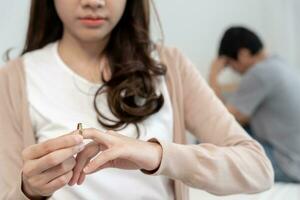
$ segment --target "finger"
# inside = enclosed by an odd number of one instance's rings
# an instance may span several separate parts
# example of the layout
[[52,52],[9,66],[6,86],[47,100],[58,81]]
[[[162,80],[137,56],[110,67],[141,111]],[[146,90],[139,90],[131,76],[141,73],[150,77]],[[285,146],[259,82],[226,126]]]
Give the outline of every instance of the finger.
[[81,145],[74,146],[69,148],[57,150],[39,159],[29,161],[24,168],[25,174],[28,176],[33,176],[41,173],[48,169],[49,169],[58,165],[65,161],[67,159],[78,153],[85,148],[83,143],[79,144]]
[[107,163],[110,161],[117,159],[120,153],[115,149],[109,149],[102,152],[94,159],[84,168],[84,172],[87,174],[93,173],[93,172],[97,171],[98,168]]
[[111,135],[100,131],[96,129],[90,128],[92,129],[86,129],[83,131],[83,135],[82,135],[84,139],[91,139],[98,143],[98,144],[102,144],[107,146],[109,145],[111,141],[110,140]]
[[[77,182],[77,185],[80,185],[84,182],[86,175],[82,170],[81,172]],[[98,168],[97,168],[96,172],[97,171],[101,170],[105,168],[113,167],[111,163],[113,162],[111,161],[107,163]]]
[[75,159],[73,156],[62,163],[52,168],[51,168],[40,174],[35,177],[36,181],[41,185],[44,185],[61,176],[65,174],[73,169],[76,163]]
[[76,161],[76,165],[73,171],[73,176],[69,183],[70,186],[74,185],[78,180],[81,173],[83,169],[90,160],[92,158],[98,154],[100,150],[100,149],[99,145],[95,142],[92,142],[87,145],[86,146],[84,150],[78,154],[77,153]]
[[106,163],[97,168],[95,171],[97,171],[107,168],[114,168],[115,167],[113,163],[114,163],[114,160],[110,160],[112,161],[109,161]]
[[80,176],[78,180],[77,184],[80,185],[84,182],[86,175],[83,171],[80,175]]
[[[89,175],[99,171],[106,168],[113,168],[115,167],[113,163],[114,163],[114,160],[110,161],[109,161],[106,163],[93,170],[93,171],[88,173]],[[86,173],[83,171],[82,171],[80,176],[83,176],[84,174],[84,177],[88,174]],[[80,177],[77,183],[79,185],[81,184],[80,179],[82,177]]]
[[81,135],[72,133],[61,136],[57,138],[51,139],[45,142],[33,145],[27,148],[23,151],[23,159],[26,160],[30,160],[37,159],[59,149],[63,149],[74,146],[79,144],[83,141],[83,137]]
[[87,164],[90,160],[91,159],[85,159],[83,160],[82,160],[80,164],[75,167],[76,169],[73,170],[73,175],[69,183],[67,183],[71,186],[72,186],[78,182],[82,173],[83,169]]
[[[109,168],[113,168],[115,167],[113,163],[115,162],[113,161],[108,161],[108,162],[97,168],[96,169],[89,173],[88,174],[89,175],[104,169]],[[82,171],[78,180],[77,184],[80,185],[82,184],[83,180],[82,181],[81,183],[81,178],[84,179],[86,175],[88,175],[83,171]]]
[[53,180],[47,184],[46,183],[45,188],[48,192],[49,193],[54,193],[54,192],[68,184],[68,183],[72,177],[73,173],[74,172],[70,171],[65,174]]

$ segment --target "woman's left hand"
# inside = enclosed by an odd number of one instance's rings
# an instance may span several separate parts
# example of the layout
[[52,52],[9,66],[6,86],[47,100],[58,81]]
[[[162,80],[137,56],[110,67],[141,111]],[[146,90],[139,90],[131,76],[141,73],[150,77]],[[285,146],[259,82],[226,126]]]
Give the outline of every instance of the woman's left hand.
[[124,136],[117,133],[113,131],[109,131],[105,133],[95,129],[85,129],[83,132],[84,139],[91,139],[94,141],[86,145],[85,149],[78,154],[76,158],[77,162],[73,170],[73,176],[68,185],[81,184],[84,180],[86,174],[90,174],[98,171],[105,168],[136,169],[143,169],[148,171],[152,171],[159,168],[162,156],[162,149],[159,143],[152,142],[148,142]]

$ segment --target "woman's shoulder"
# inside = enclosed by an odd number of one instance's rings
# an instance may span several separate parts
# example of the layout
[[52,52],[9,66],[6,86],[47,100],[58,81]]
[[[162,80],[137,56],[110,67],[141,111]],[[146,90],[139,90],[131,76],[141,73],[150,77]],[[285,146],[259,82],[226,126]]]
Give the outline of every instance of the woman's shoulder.
[[53,47],[54,48],[56,44],[57,43],[50,43],[42,48],[38,49],[28,52],[21,56],[14,59],[8,61],[4,66],[0,67],[0,78],[4,76],[11,76],[9,77],[18,76],[24,76],[25,65],[27,68],[27,61],[31,61],[35,63],[43,62],[51,55]]
[[168,46],[164,44],[157,44],[155,45],[159,55],[160,55],[161,59],[164,59],[166,61],[173,61],[179,58],[179,56],[183,56],[183,54],[179,49],[179,48],[172,46]]
[[10,60],[7,62],[2,66],[0,66],[0,77],[12,75],[18,75],[22,70],[23,64],[22,59],[23,58],[20,57]]
[[20,57],[17,58],[9,61],[7,63],[2,66],[0,66],[0,89],[3,90],[11,89],[12,87],[15,88],[19,88],[23,86],[24,76],[23,65],[22,58]]
[[42,47],[25,53],[22,57],[22,58],[26,71],[29,69],[37,70],[43,68],[47,66],[46,64],[51,62],[52,61],[57,59],[57,54],[56,56],[57,50],[58,42],[55,42],[47,44],[46,45]]
[[159,44],[160,45],[156,45],[157,50],[160,56],[161,62],[166,65],[167,69],[170,71],[176,72],[182,75],[186,73],[188,71],[194,71],[195,67],[196,68],[194,64],[191,61],[179,48],[170,46],[163,45]]

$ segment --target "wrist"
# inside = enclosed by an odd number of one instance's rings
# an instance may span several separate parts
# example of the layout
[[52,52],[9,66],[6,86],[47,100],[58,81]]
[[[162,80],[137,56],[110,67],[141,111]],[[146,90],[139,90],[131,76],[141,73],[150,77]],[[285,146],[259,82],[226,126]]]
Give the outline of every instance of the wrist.
[[28,199],[33,200],[43,200],[46,198],[38,195],[36,195],[24,184],[23,180],[22,182],[21,189],[24,194]]
[[162,156],[162,152],[163,150],[160,144],[156,142],[150,142],[153,146],[156,152],[157,152],[156,155],[157,155],[156,158],[157,158],[155,162],[153,163],[155,163],[153,169],[151,171],[155,170],[154,171],[158,170],[161,164]]
[[211,88],[215,91],[219,90],[220,87],[218,82],[217,77],[216,75],[211,75],[209,78],[209,84]]
[[159,168],[161,164],[162,156],[162,152],[163,150],[161,146],[158,142],[154,141],[148,141],[147,144],[150,153],[148,155],[150,156],[148,159],[149,162],[148,163],[142,171],[148,174],[152,174],[156,172]]
[[209,82],[212,83],[216,83],[217,81],[218,73],[214,71],[210,71],[209,76]]

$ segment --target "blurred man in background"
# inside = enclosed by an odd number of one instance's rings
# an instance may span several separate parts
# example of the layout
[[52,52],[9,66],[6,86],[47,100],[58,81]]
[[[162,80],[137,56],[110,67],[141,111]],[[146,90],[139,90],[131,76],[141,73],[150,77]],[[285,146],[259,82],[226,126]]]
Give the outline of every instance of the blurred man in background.
[[[226,31],[221,41],[219,52],[219,57],[212,63],[209,83],[219,97],[224,102],[228,109],[242,125],[249,124],[251,129],[252,135],[255,138],[263,145],[267,154],[272,162],[275,172],[275,181],[286,182],[300,182],[300,81],[300,77],[284,60],[277,56],[268,55],[260,38],[252,31],[243,27],[232,27]],[[226,101],[222,95],[222,91],[221,86],[217,80],[220,73],[227,65],[240,74],[242,78],[238,88]]]

